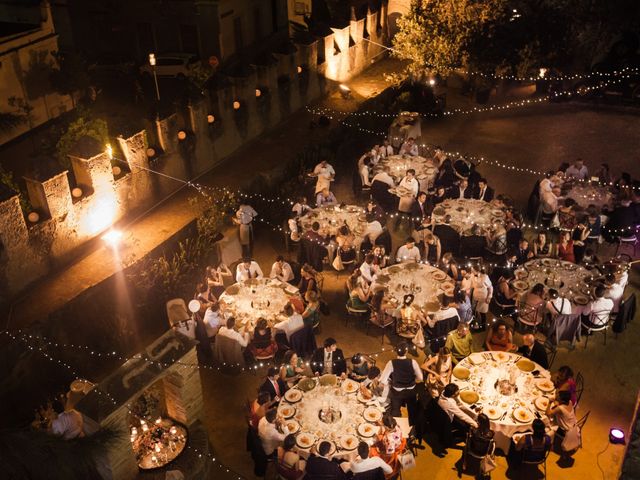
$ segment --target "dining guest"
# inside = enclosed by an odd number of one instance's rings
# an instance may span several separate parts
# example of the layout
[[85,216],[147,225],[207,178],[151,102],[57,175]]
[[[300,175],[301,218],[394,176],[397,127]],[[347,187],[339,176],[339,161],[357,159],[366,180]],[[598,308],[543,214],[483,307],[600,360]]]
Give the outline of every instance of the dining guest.
[[562,206],[558,208],[557,214],[558,222],[558,228],[563,231],[572,232],[576,225],[576,203],[574,199],[570,198],[565,198]]
[[292,207],[292,212],[295,213],[296,217],[300,217],[306,214],[311,211],[311,207],[308,204],[307,197],[303,196],[298,197],[296,203]]
[[375,257],[373,263],[375,268],[374,270],[379,274],[382,269],[388,265],[389,257],[386,253],[385,246],[380,244],[374,246],[370,253]]
[[254,208],[245,203],[241,203],[232,220],[239,226],[239,237],[243,252],[246,255],[251,255],[251,250],[253,242],[253,230],[252,223],[254,219],[258,214]]
[[263,273],[258,263],[249,257],[245,257],[242,262],[237,265],[236,270],[236,282],[240,283],[250,279],[259,279],[264,277]]
[[217,336],[221,336],[232,339],[239,343],[242,348],[247,347],[250,338],[248,330],[249,327],[248,324],[243,328],[242,333],[238,331],[234,328],[236,324],[234,317],[229,317],[226,322],[226,326],[222,326],[218,331]]
[[[595,287],[594,292],[595,299],[589,304],[582,309],[582,325],[588,328],[596,328],[603,327],[607,322],[614,307],[614,301],[605,297],[606,290],[603,284]],[[589,316],[592,312],[594,316]]]
[[495,257],[501,257],[507,253],[507,232],[503,225],[497,225],[495,228],[488,231],[486,237],[487,242],[487,246],[486,250]]
[[405,341],[398,343],[395,349],[396,354],[396,358],[387,362],[381,376],[380,382],[384,385],[390,385],[389,393],[391,405],[390,412],[392,416],[400,416],[401,407],[406,404],[408,410],[410,423],[414,422],[413,421],[417,406],[416,391],[416,383],[421,383],[423,380],[423,375],[419,366],[415,360],[407,358],[408,346]]
[[221,325],[223,325],[226,323],[222,314],[220,310],[220,304],[217,302],[208,307],[204,313],[203,322],[205,326],[207,332],[207,336],[210,338],[216,335]]
[[444,387],[450,383],[453,366],[453,358],[450,350],[446,346],[439,349],[438,353],[427,358],[420,368],[428,373],[426,382],[427,388],[432,398],[437,398],[441,394]]
[[277,466],[276,468],[279,476],[285,480],[301,480],[305,475],[306,462],[296,451],[296,437],[292,434],[288,434],[284,439],[283,444],[277,448]]
[[450,297],[444,295],[441,301],[441,305],[439,310],[428,316],[426,320],[427,324],[430,328],[434,328],[438,322],[451,320],[449,319],[453,318],[457,318],[458,323],[460,319],[457,309],[452,305]]
[[388,139],[383,140],[383,144],[379,149],[379,153],[381,157],[386,158],[395,154],[394,153],[393,147],[390,143]]
[[572,401],[570,392],[566,391],[557,391],[555,400],[549,403],[546,411],[546,415],[555,422],[558,427],[556,434],[556,438],[563,439],[567,432],[576,426],[577,422],[574,405]]
[[575,227],[573,230],[572,235],[574,258],[575,263],[581,264],[585,252],[586,246],[586,242],[590,234],[590,231],[588,227],[588,220],[586,216],[581,216],[583,217],[579,218]]
[[565,391],[569,392],[570,399],[572,404],[575,405],[577,402],[577,386],[574,377],[573,371],[570,367],[565,365],[560,367],[553,377],[554,385],[556,389],[556,392]]
[[554,319],[559,315],[569,315],[572,313],[572,309],[571,302],[567,299],[561,296],[559,292],[555,289],[549,289],[548,293],[549,299],[546,304],[546,311],[548,312],[552,319]]
[[459,386],[453,383],[446,385],[437,401],[438,404],[447,415],[452,423],[461,430],[467,431],[471,428],[478,428],[478,424],[475,419],[476,415],[473,411],[464,406],[459,399]]
[[493,297],[493,286],[484,266],[482,265],[472,265],[472,295],[474,309],[479,317],[479,326],[483,329],[487,323],[487,314],[489,310],[489,306]]
[[515,447],[515,451],[521,452],[521,456],[515,458],[520,462],[539,463],[543,462],[552,446],[552,442],[551,438],[546,432],[546,427],[544,423],[541,419],[534,419],[532,423],[532,432],[526,433],[520,437]]
[[615,242],[618,238],[631,236],[635,230],[636,226],[640,221],[636,205],[632,204],[631,200],[627,198],[620,200],[620,204],[611,211],[609,215],[609,221],[602,228],[604,239],[611,242]]
[[482,233],[481,227],[477,224],[474,224],[471,228],[471,235],[463,235],[460,241],[460,254],[466,258],[480,258],[484,257],[487,244],[487,239]]
[[351,231],[347,225],[343,225],[338,229],[338,233],[336,236],[336,242],[338,246],[337,251],[337,255],[339,255],[342,263],[346,268],[350,268],[355,262],[357,254],[355,247],[355,236]]
[[366,223],[367,223],[365,231],[363,234],[363,241],[368,240],[372,246],[383,231],[382,225],[374,213],[366,213]]
[[513,335],[511,331],[503,320],[497,320],[490,325],[486,338],[485,343],[487,350],[492,351],[515,351],[516,347],[513,343]]
[[317,207],[330,206],[335,205],[338,203],[336,198],[334,194],[327,187],[318,192],[316,198],[316,203]]
[[446,348],[451,351],[453,363],[456,364],[474,351],[473,342],[473,338],[468,325],[464,323],[460,323],[457,328],[448,333],[445,343]]
[[608,163],[602,163],[599,169],[595,172],[594,172],[593,176],[596,177],[601,185],[606,185],[611,184],[613,180]]
[[615,314],[619,311],[620,304],[622,301],[624,294],[624,288],[623,281],[616,281],[615,275],[612,273],[607,273],[605,276],[605,286],[606,290],[604,295],[605,299],[609,299],[613,301],[613,307],[611,312]]
[[444,218],[442,223],[435,224],[433,228],[433,234],[439,238],[444,252],[451,252],[454,256],[458,255],[460,248],[460,234],[450,225],[451,221],[451,216],[447,214]]
[[317,450],[317,454],[313,453],[308,458],[305,470],[306,474],[304,478],[307,480],[344,480],[347,478],[345,473],[338,462],[329,459],[329,454],[333,446],[327,441],[321,441],[318,445]]
[[[494,432],[491,428],[490,420],[486,414],[480,412],[476,419],[477,427],[472,427],[470,430],[467,442],[465,447],[475,458],[481,458],[492,453],[492,445],[494,442]],[[491,477],[480,473],[479,477],[487,480]]]
[[523,320],[525,322],[532,325],[541,322],[542,310],[545,304],[544,293],[544,285],[540,283],[536,283],[531,289],[523,298],[520,309],[520,316]]
[[543,345],[535,339],[534,334],[526,334],[522,336],[523,344],[518,350],[521,355],[540,365],[543,369],[549,369],[547,353]]
[[266,357],[270,357],[274,356],[278,349],[277,343],[273,339],[272,331],[265,318],[259,318],[254,329],[253,335],[249,344],[248,349],[255,358]]
[[369,285],[374,281],[375,276],[379,273],[379,269],[374,263],[375,258],[373,254],[369,253],[365,257],[363,262],[359,268],[361,274],[361,278]]
[[266,413],[278,400],[270,394],[270,392],[262,389],[262,386],[257,397],[250,405],[249,420],[252,427],[257,430],[259,422],[266,414]]
[[304,297],[306,305],[301,315],[302,315],[304,325],[310,327],[315,328],[319,325],[320,321],[320,302],[318,292],[311,290],[306,293]]
[[302,315],[296,312],[290,302],[283,307],[283,313],[287,318],[279,322],[274,325],[274,330],[279,330],[285,333],[288,342],[290,341],[291,335],[304,327],[304,321]]
[[368,378],[368,374],[370,367],[369,361],[367,359],[362,353],[357,353],[352,356],[351,361],[351,367],[348,376],[352,379],[361,382]]
[[282,365],[279,372],[280,380],[286,384],[290,388],[296,384],[304,374],[304,361],[298,356],[296,352],[292,350],[288,350],[285,354]]
[[387,401],[388,393],[388,387],[380,382],[381,372],[379,368],[375,365],[370,367],[366,378],[361,382],[359,390],[363,398],[369,400],[375,397],[378,398],[381,405]]
[[413,238],[409,237],[406,240],[404,245],[398,248],[396,255],[396,262],[401,263],[420,262],[421,257],[419,249],[415,246],[415,242]]
[[440,239],[429,230],[425,229],[422,234],[424,253],[424,260],[432,265],[437,265],[440,260],[441,256],[442,250]]
[[316,165],[313,171],[310,176],[318,178],[315,189],[315,193],[316,195],[325,189],[329,190],[331,182],[335,179],[335,170],[326,160],[322,160],[321,162]]
[[518,242],[518,249],[516,253],[516,264],[521,265],[529,260],[534,257],[534,253],[529,247],[529,243],[527,239],[523,238]]
[[464,178],[458,182],[458,186],[451,190],[450,191],[451,198],[456,199],[469,199],[473,197],[473,193],[472,189],[469,185],[468,179]]
[[489,202],[494,199],[494,189],[488,186],[487,180],[484,178],[480,178],[478,181],[478,185],[474,193],[473,198],[484,201]]
[[539,258],[543,258],[552,256],[554,251],[553,244],[548,238],[546,230],[542,230],[538,232],[535,240],[533,242],[533,249],[534,257]]
[[196,291],[194,295],[194,299],[200,302],[201,308],[204,309],[217,302],[217,300],[210,290],[206,283],[198,283],[196,287]]
[[560,187],[554,187],[543,191],[540,198],[540,208],[541,222],[547,229],[550,225],[552,220],[558,211],[558,204],[561,192]]
[[228,267],[220,260],[216,266],[208,266],[206,270],[206,281],[210,291],[217,299],[225,290],[224,279],[232,277],[232,273]]
[[366,311],[370,308],[368,303],[371,297],[371,292],[368,283],[362,279],[362,275],[360,270],[356,269],[351,275],[347,281],[347,287],[349,294],[348,305],[355,310]]
[[392,468],[392,473],[384,476],[389,479],[394,477],[400,469],[400,465],[398,459],[399,454],[405,450],[406,446],[406,440],[403,436],[401,429],[394,417],[387,411],[383,416],[381,424],[382,429],[377,438],[378,452],[380,458]]
[[433,204],[429,200],[427,193],[423,191],[420,191],[417,196],[411,208],[411,216],[414,222],[414,229],[419,230],[423,228],[425,223],[429,221],[433,208]]
[[460,319],[460,322],[470,324],[473,319],[473,307],[469,295],[465,289],[461,288],[455,290],[454,297],[454,303]]
[[265,393],[269,396],[273,403],[279,402],[283,397],[284,394],[288,389],[286,381],[281,377],[279,368],[274,367],[270,367],[267,372],[267,377],[259,389],[259,393]]
[[403,155],[418,156],[419,154],[418,146],[415,142],[414,137],[408,137],[406,141],[402,144],[399,151],[399,155]]
[[263,450],[267,457],[272,457],[276,451],[277,448],[287,435],[279,431],[279,427],[283,422],[277,418],[277,409],[272,409],[267,411],[264,417],[258,422],[258,433],[263,449]]
[[329,336],[324,342],[324,346],[316,350],[311,357],[310,366],[312,371],[315,375],[328,374],[333,374],[339,376],[346,374],[346,364],[342,350],[337,347],[337,341]]
[[437,187],[435,192],[431,199],[434,206],[434,207],[449,198],[448,189],[447,187],[441,185]]
[[588,170],[581,158],[577,158],[572,165],[567,168],[565,175],[568,179],[582,180],[586,180],[588,177]]
[[516,305],[516,301],[518,294],[512,286],[510,282],[514,279],[514,273],[512,269],[504,269],[497,281],[497,287],[494,294],[496,302],[500,305],[504,313],[510,315],[514,314]]
[[55,415],[55,418],[51,421],[50,430],[49,430],[52,435],[63,438],[65,440],[71,440],[77,438],[81,438],[85,436],[84,429],[84,418],[82,414],[73,407],[73,402],[69,401],[70,394],[67,394],[67,399],[65,403],[64,411]]
[[370,187],[371,185],[370,176],[370,172],[373,162],[370,156],[366,156],[363,160],[361,165],[359,165],[359,170],[358,170],[362,186],[363,187]]
[[299,292],[304,298],[307,292],[311,291],[318,292],[317,277],[317,272],[308,264],[304,264],[301,269],[301,277],[300,281],[298,285]]
[[386,214],[383,208],[379,205],[372,199],[367,201],[365,209],[365,215],[371,215],[379,222],[381,226],[386,224]]
[[398,188],[403,188],[407,190],[409,194],[400,198],[399,203],[398,210],[403,213],[411,213],[413,203],[419,192],[419,183],[415,176],[415,169],[408,169],[405,175],[398,184]]
[[270,278],[279,280],[286,283],[291,282],[294,278],[294,274],[291,267],[289,263],[285,261],[283,255],[278,255],[275,261],[272,266],[270,274]]
[[350,464],[350,471],[354,474],[369,472],[377,469],[381,469],[383,473],[388,475],[393,473],[393,468],[388,464],[379,456],[370,456],[370,447],[366,442],[362,441],[358,445],[357,450],[358,454],[358,458]]
[[457,178],[451,159],[445,158],[440,167],[434,183],[436,187],[442,187],[447,190],[454,185]]

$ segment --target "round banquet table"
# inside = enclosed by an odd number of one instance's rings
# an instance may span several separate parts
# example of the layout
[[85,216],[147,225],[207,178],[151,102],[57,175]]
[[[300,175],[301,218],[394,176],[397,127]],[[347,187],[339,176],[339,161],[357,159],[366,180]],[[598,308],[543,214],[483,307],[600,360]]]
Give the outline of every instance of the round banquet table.
[[574,263],[550,258],[529,260],[520,268],[515,271],[515,279],[512,283],[513,288],[520,293],[524,293],[532,288],[535,284],[540,283],[546,287],[556,289],[562,297],[571,301],[574,306],[584,306],[591,302],[592,289],[589,283],[593,277],[593,273],[581,266]]
[[485,235],[495,230],[497,226],[504,225],[506,214],[504,206],[502,202],[498,200],[493,200],[489,202],[473,199],[447,199],[435,207],[432,213],[432,224],[444,223],[444,220],[447,215],[451,216],[450,226],[456,230],[460,235],[467,236],[472,235],[472,229],[473,225],[479,225],[481,230],[481,234]]
[[298,295],[298,288],[276,279],[263,278],[259,279],[251,279],[229,286],[219,298],[221,309],[224,313],[235,318],[238,326],[242,327],[248,324],[252,331],[258,319],[262,318],[266,319],[270,327],[276,323],[287,318],[283,312],[284,306],[289,302],[290,298]]
[[614,196],[609,187],[594,184],[579,182],[574,182],[566,192],[564,195],[567,198],[572,198],[581,207],[585,209],[590,205],[595,205],[599,212],[605,207],[612,208],[613,206]]
[[435,165],[432,160],[421,156],[399,155],[390,155],[389,157],[383,158],[374,166],[373,171],[374,175],[381,171],[387,165],[390,169],[390,174],[397,185],[404,176],[408,169],[414,169],[416,173],[416,178],[419,183],[419,190],[425,192],[433,187],[434,182],[438,172],[438,168]]
[[[359,384],[349,379],[342,380],[334,375],[325,375],[318,378],[305,378],[294,387],[285,393],[278,407],[278,415],[285,420],[283,430],[296,435],[296,451],[306,459],[311,453],[316,453],[315,447],[322,441],[329,441],[333,445],[330,456],[353,461],[357,455],[357,445],[361,440],[373,445],[380,428],[377,423],[382,417],[384,410],[377,400],[364,401],[358,392]],[[322,409],[331,409],[336,412],[333,419],[322,418]],[[349,438],[351,443],[347,444]]]
[[426,314],[436,312],[441,306],[439,296],[444,293],[448,296],[453,296],[455,284],[452,278],[437,268],[423,263],[403,263],[383,268],[374,280],[374,289],[384,287],[386,291],[386,299],[398,307],[391,314],[398,318],[397,333],[406,338],[413,338],[419,329],[419,321],[410,322],[400,319],[399,311],[405,295],[410,294],[415,295],[413,305],[419,308]]
[[[531,424],[535,418],[541,418],[549,427],[550,423],[545,413],[547,403],[555,398],[555,389],[550,377],[550,372],[517,354],[505,352],[479,352],[470,355],[457,364],[453,371],[452,382],[460,387],[460,399],[468,408],[472,405],[489,416],[497,448],[502,449],[505,454],[508,452],[511,438],[516,434],[531,430]],[[517,389],[514,393],[503,395],[497,386],[498,381],[513,381]],[[474,399],[464,398],[471,392],[476,392],[478,399],[474,405],[466,402]]]

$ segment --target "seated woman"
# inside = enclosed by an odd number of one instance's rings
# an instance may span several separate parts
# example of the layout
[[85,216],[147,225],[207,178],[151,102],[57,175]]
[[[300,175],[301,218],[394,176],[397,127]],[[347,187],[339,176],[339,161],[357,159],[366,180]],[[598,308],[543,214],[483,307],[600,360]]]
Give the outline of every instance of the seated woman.
[[406,447],[406,439],[403,438],[402,431],[393,416],[387,412],[383,416],[380,426],[382,427],[377,439],[376,445],[373,450],[377,452],[380,457],[389,465],[394,469],[392,474],[385,474],[386,479],[394,478],[397,475],[400,468],[400,464],[397,457],[403,452]]
[[388,301],[386,296],[387,290],[383,288],[379,288],[371,297],[371,321],[380,326],[385,326],[393,323],[393,312],[397,309],[394,303]]
[[535,463],[542,462],[551,448],[551,437],[546,434],[546,428],[544,422],[540,419],[534,419],[532,425],[533,431],[522,436],[520,438],[516,444],[514,452],[521,452],[520,455],[513,455],[513,460],[517,463],[527,462],[528,463]]
[[256,429],[258,428],[258,424],[261,418],[265,416],[266,412],[278,401],[272,400],[269,392],[265,391],[260,391],[257,398],[249,405],[248,420],[252,427]]
[[354,264],[356,259],[356,250],[354,246],[355,236],[352,234],[347,225],[344,225],[339,228],[336,238],[336,242],[338,246],[337,254],[339,255],[343,265],[346,267]]
[[365,355],[357,353],[351,357],[351,367],[349,371],[349,377],[354,380],[361,382],[367,379],[370,367],[370,363]]
[[300,281],[298,287],[300,295],[304,298],[308,291],[318,291],[317,280],[317,273],[313,267],[308,264],[304,264],[301,269],[301,276]]
[[572,239],[571,232],[561,232],[559,242],[557,246],[557,257],[561,260],[569,262],[575,263],[574,243]]
[[304,325],[314,328],[318,326],[320,322],[320,313],[319,308],[320,304],[318,295],[316,291],[308,291],[305,295],[306,307],[302,314]]
[[494,297],[495,301],[502,309],[504,314],[511,315],[515,310],[516,304],[517,292],[512,287],[510,283],[514,277],[514,272],[510,269],[504,269],[497,281],[497,287],[495,290]]
[[574,377],[573,371],[570,367],[565,365],[560,367],[553,377],[554,384],[557,392],[564,391],[568,391],[570,395],[571,401],[574,406],[577,402],[577,386]]
[[212,293],[206,283],[198,283],[196,287],[196,291],[194,295],[194,299],[199,301],[201,306],[201,311],[203,311],[217,301],[216,297]]
[[371,296],[370,289],[362,277],[361,270],[356,268],[347,281],[347,288],[349,292],[349,296],[348,305],[355,310],[363,310],[365,311],[369,309],[368,301],[370,300]]
[[513,343],[513,335],[511,331],[503,320],[498,320],[489,327],[485,342],[485,347],[490,351],[498,351],[513,352],[518,348]]
[[440,348],[437,354],[431,356],[425,360],[421,367],[428,374],[426,382],[427,388],[432,398],[438,398],[445,386],[450,383],[451,376],[453,368],[453,362],[451,352],[446,346]]
[[301,480],[305,475],[305,471],[306,461],[295,451],[296,443],[296,438],[294,434],[290,434],[285,437],[282,446],[277,447],[277,460],[276,469],[279,477],[285,480]]
[[554,251],[552,242],[547,239],[547,231],[543,230],[538,233],[536,238],[533,242],[533,252],[535,257],[538,258],[551,257]]
[[206,270],[206,277],[205,279],[211,293],[217,298],[225,291],[224,281],[224,277],[232,278],[232,272],[224,263],[220,262],[215,266],[208,266]]
[[386,254],[385,247],[381,245],[375,245],[373,249],[369,252],[375,257],[373,263],[379,270],[386,267],[388,262],[388,255]]
[[283,361],[283,364],[280,369],[280,378],[287,383],[289,388],[296,384],[303,375],[304,371],[304,363],[302,359],[298,357],[295,351],[289,349],[285,354]]
[[583,215],[578,218],[576,226],[571,234],[572,235],[574,258],[575,263],[581,263],[585,254],[586,242],[590,234],[590,231],[588,227],[588,221],[587,216]]
[[571,401],[571,395],[569,391],[563,390],[556,392],[556,400],[550,402],[547,408],[546,413],[549,418],[553,420],[558,427],[554,440],[561,442],[564,438],[567,432],[576,426],[577,420],[573,403]]
[[[489,418],[486,414],[481,413],[476,417],[477,428],[472,427],[470,430],[465,447],[465,454],[463,460],[463,470],[466,470],[469,458],[482,458],[483,457],[490,454],[494,449],[494,433],[491,429]],[[474,457],[470,457],[466,452],[470,452]],[[480,476],[480,478],[490,478],[486,476]]]
[[489,230],[486,236],[487,241],[487,245],[486,250],[490,253],[496,257],[500,257],[507,253],[507,234],[506,230],[503,225],[499,225],[493,230]]
[[396,330],[399,335],[407,338],[411,338],[415,336],[422,325],[426,324],[426,319],[423,313],[419,309],[412,305],[415,298],[413,294],[406,294],[403,299],[403,303],[400,309],[400,317],[397,322],[396,326]]
[[537,326],[543,319],[543,311],[545,303],[544,292],[544,285],[540,283],[536,283],[533,287],[525,296],[522,302],[521,302],[518,314],[518,321],[528,326]]
[[278,349],[277,343],[273,339],[271,328],[268,325],[266,319],[260,318],[257,322],[250,342],[248,348],[254,358],[265,358],[274,356]]

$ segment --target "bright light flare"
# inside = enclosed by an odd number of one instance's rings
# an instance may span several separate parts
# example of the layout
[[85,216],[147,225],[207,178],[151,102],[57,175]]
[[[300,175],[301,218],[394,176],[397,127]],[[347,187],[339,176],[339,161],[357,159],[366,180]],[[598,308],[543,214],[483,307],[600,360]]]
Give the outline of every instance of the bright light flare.
[[113,248],[117,248],[121,241],[123,234],[121,231],[112,229],[106,233],[102,236],[102,240],[104,241]]

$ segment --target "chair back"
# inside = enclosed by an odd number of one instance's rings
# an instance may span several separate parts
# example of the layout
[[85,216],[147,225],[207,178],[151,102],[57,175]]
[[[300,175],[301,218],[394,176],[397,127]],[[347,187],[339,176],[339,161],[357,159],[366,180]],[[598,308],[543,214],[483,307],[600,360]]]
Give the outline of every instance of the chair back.
[[235,340],[222,335],[217,335],[213,348],[213,357],[215,362],[220,365],[237,366],[244,367],[245,363],[241,345]]
[[525,439],[525,446],[522,451],[522,463],[527,464],[538,465],[544,463],[551,449],[552,443],[549,436],[545,434],[544,442],[541,446],[537,447],[533,445],[533,437],[529,433]]
[[585,381],[584,382],[584,377],[581,372],[578,372],[575,379],[576,387],[576,408],[579,403],[585,387],[584,385]]
[[383,470],[379,466],[378,468],[358,473],[354,474],[352,477],[353,480],[384,480],[385,478]]
[[608,328],[611,313],[608,309],[603,311],[595,311],[590,313],[589,319],[592,325],[596,325],[594,327],[590,327],[590,330],[595,331],[603,330]]
[[185,301],[181,298],[175,298],[166,302],[166,308],[167,316],[169,321],[169,325],[172,327],[177,323],[186,321],[190,319],[190,315],[189,315]]
[[590,414],[590,411],[588,411],[585,415],[578,420],[577,421],[576,426],[582,431],[583,428],[587,421]]
[[561,210],[557,211],[559,226],[560,230],[567,231],[571,231],[575,228],[576,224],[576,216],[573,211],[569,212],[564,212]]
[[540,322],[542,317],[540,314],[541,307],[545,304],[537,305],[538,306],[533,305],[523,302],[520,306],[518,310],[518,320],[522,323],[526,325],[533,326],[537,326]]
[[628,323],[634,318],[636,309],[636,298],[635,293],[633,293],[621,302],[619,308],[618,314],[617,314],[613,324],[613,331],[617,333],[623,332],[626,328]]

